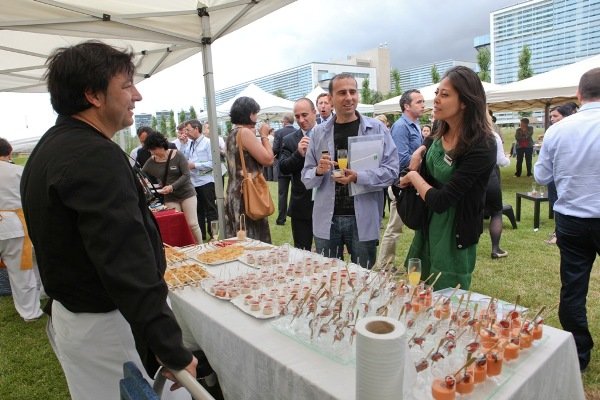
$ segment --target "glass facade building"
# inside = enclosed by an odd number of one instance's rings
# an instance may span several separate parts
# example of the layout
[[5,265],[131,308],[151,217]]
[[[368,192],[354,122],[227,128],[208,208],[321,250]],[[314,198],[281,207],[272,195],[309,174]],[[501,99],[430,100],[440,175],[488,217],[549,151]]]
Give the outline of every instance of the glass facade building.
[[215,98],[216,105],[219,105],[229,100],[238,94],[251,83],[252,83],[269,93],[273,93],[280,90],[288,99],[293,101],[306,95],[318,84],[325,84],[334,75],[344,72],[352,74],[357,80],[358,86],[360,89],[364,79],[368,78],[372,89],[377,89],[374,85],[377,83],[377,77],[376,68],[352,65],[335,64],[327,63],[315,63],[313,62],[269,75],[249,81],[224,89],[216,91]]
[[535,75],[600,53],[600,0],[532,0],[492,12],[490,16],[490,35],[492,62],[492,83],[503,84],[517,81],[519,68],[518,58],[525,44],[531,49],[530,65]]
[[[431,85],[433,82],[431,75],[432,66],[435,65],[438,72],[441,78],[449,68],[460,65],[467,66],[477,72],[477,64],[472,62],[448,60],[438,62],[421,65],[401,70],[399,70],[400,78],[400,85],[403,92],[407,90],[420,88],[426,86]],[[392,86],[389,90],[393,90]]]

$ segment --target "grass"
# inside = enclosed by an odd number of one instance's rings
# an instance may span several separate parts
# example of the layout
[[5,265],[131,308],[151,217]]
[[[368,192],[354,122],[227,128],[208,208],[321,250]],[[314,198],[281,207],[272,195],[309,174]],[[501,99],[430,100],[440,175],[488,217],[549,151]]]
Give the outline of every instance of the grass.
[[[540,218],[541,223],[539,232],[533,232],[533,203],[523,199],[521,219],[516,230],[511,229],[509,221],[505,218],[501,246],[510,253],[507,258],[495,260],[490,258],[491,246],[487,230],[482,234],[478,248],[477,262],[471,290],[512,301],[520,294],[522,305],[536,309],[544,305],[551,305],[558,302],[560,286],[559,269],[560,255],[557,247],[547,245],[543,242],[553,230],[553,220],[548,220],[548,203],[542,203]],[[0,381],[0,399],[30,399],[37,398],[62,400],[68,398],[68,392],[62,371],[48,343],[45,333],[45,318],[35,323],[24,323],[15,312],[11,297],[1,297],[0,302]],[[588,297],[588,317],[592,334],[597,337],[600,333],[600,283],[597,258],[591,279]],[[515,192],[530,190],[533,179],[524,177],[518,178],[513,177],[515,160],[512,158],[512,165],[502,169],[504,203],[515,205]],[[588,399],[600,399],[600,350],[594,348],[592,360],[583,378]],[[284,226],[275,225],[275,214],[269,218],[273,244],[293,243],[289,219]],[[403,261],[413,236],[411,230],[405,229],[397,245],[397,263]],[[549,325],[561,328],[555,312],[546,321]],[[270,187],[273,199],[277,200],[277,183],[270,182]],[[382,223],[387,224],[387,217]]]

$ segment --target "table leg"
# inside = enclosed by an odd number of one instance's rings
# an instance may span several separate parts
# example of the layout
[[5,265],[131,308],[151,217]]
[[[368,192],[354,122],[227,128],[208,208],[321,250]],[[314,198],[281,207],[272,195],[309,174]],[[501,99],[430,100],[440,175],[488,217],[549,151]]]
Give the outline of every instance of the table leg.
[[554,214],[552,205],[548,201],[549,207],[549,219],[554,219]]
[[516,221],[520,221],[521,211],[521,197],[517,195],[516,196]]
[[534,200],[534,229],[539,229],[539,228],[540,220],[539,222],[540,214],[540,201],[538,200]]

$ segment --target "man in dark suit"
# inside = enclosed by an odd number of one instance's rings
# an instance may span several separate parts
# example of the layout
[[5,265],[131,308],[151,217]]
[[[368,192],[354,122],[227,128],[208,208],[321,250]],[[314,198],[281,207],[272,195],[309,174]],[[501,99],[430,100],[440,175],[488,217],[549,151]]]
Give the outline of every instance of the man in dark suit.
[[301,98],[294,103],[294,115],[301,129],[299,129],[284,138],[279,162],[281,171],[287,174],[291,174],[292,190],[288,214],[291,218],[292,233],[295,247],[300,249],[311,250],[313,237],[312,226],[312,211],[313,207],[312,190],[307,190],[301,180],[301,172],[303,168],[306,154],[313,128],[316,124],[316,108],[309,98]]
[[286,220],[288,199],[288,192],[291,180],[291,176],[287,174],[281,173],[279,166],[279,160],[282,149],[284,136],[285,137],[296,130],[293,125],[294,121],[294,115],[291,113],[285,113],[282,120],[284,126],[274,133],[273,152],[276,158],[275,171],[275,175],[277,175],[278,187],[278,215],[276,221],[276,225],[284,225]]

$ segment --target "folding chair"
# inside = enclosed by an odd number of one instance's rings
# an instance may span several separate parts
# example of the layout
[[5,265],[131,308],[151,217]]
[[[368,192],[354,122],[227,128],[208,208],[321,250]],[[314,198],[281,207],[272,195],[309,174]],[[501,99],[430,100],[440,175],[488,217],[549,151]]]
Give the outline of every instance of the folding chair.
[[[119,383],[121,400],[160,400],[160,396],[166,380],[159,371],[153,387],[146,381],[137,367],[133,362],[127,362],[123,365],[124,377]],[[188,390],[194,399],[199,400],[215,400],[186,370],[173,372],[178,381]]]

